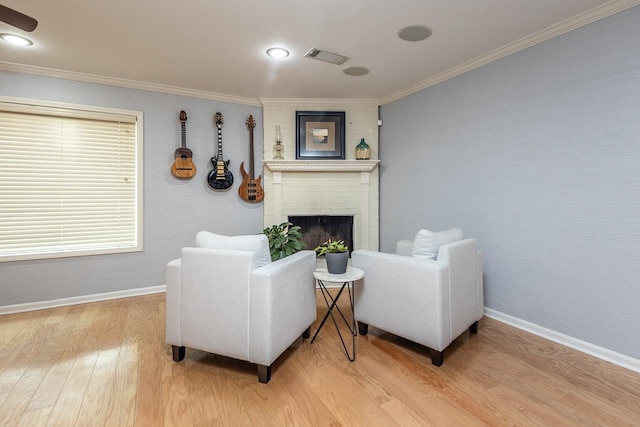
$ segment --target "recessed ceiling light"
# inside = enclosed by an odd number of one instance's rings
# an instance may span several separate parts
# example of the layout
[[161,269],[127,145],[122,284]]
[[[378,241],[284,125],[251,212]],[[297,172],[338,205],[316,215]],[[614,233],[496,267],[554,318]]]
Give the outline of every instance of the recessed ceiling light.
[[14,45],[21,46],[28,46],[33,44],[34,43],[30,40],[21,36],[5,33],[0,33],[0,38],[9,43]]
[[283,48],[277,47],[273,47],[275,48],[269,48],[266,52],[268,56],[279,59],[285,58],[289,56],[289,51]]
[[408,41],[421,41],[426,39],[432,35],[432,31],[429,27],[422,25],[412,25],[404,28],[398,31],[398,37],[403,40]]
[[361,76],[365,75],[369,73],[369,69],[368,69],[364,67],[356,66],[352,66],[354,67],[345,68],[342,72],[350,76]]

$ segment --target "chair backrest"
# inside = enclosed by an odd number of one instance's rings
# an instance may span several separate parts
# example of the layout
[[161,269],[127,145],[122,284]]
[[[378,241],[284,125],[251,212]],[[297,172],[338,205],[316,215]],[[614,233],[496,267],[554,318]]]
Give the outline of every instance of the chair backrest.
[[451,336],[455,337],[461,334],[471,324],[478,319],[478,309],[483,305],[481,283],[478,283],[478,267],[479,257],[475,239],[465,239],[441,246],[438,253],[438,261],[449,265],[449,284],[450,322]]
[[181,288],[180,303],[181,311],[180,326],[183,340],[187,345],[214,353],[245,360],[249,358],[249,296],[250,274],[256,267],[256,257],[254,252],[244,251],[186,247],[182,249]]

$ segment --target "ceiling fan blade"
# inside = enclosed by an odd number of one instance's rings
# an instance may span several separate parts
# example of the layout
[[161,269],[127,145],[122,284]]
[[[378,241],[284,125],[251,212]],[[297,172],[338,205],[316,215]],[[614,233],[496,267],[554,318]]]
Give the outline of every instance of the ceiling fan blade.
[[36,28],[38,24],[37,20],[27,15],[21,13],[5,6],[0,4],[0,20],[8,24],[28,32],[32,32]]

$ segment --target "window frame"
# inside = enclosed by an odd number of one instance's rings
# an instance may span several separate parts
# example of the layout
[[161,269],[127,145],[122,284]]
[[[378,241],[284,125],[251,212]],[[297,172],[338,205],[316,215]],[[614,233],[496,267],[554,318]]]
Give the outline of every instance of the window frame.
[[49,251],[36,251],[4,255],[0,254],[0,262],[61,258],[122,253],[143,252],[143,220],[144,216],[143,169],[143,112],[138,111],[89,105],[34,99],[0,96],[0,110],[21,113],[32,113],[40,109],[55,110],[57,116],[87,119],[118,121],[132,120],[135,131],[135,177],[136,181],[135,188],[135,242],[132,246],[112,247],[100,247],[77,249],[64,249]]

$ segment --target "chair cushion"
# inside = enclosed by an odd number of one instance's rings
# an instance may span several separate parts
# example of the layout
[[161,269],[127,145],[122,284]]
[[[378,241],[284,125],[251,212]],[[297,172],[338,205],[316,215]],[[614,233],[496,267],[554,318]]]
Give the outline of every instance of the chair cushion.
[[412,256],[427,259],[436,259],[440,246],[464,239],[462,229],[457,228],[453,228],[446,231],[434,232],[423,229],[418,232],[414,240],[412,251]]
[[259,267],[266,265],[271,263],[271,257],[269,249],[269,244],[267,236],[263,234],[251,235],[227,236],[219,235],[206,231],[200,231],[196,236],[196,246],[201,248],[251,251],[255,252],[257,265]]

